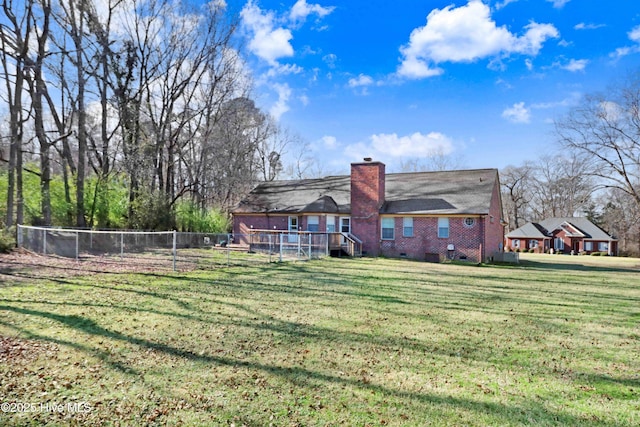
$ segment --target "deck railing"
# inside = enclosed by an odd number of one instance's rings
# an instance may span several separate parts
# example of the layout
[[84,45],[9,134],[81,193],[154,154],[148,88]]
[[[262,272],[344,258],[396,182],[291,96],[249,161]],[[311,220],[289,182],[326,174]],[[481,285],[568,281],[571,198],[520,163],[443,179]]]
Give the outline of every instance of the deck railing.
[[248,244],[250,251],[267,253],[278,256],[280,260],[292,257],[299,259],[305,259],[320,258],[329,255],[330,252],[327,233],[312,232],[304,231],[270,230],[251,229],[248,241],[243,243]]
[[332,233],[301,231],[273,230],[268,230],[252,229],[250,232],[248,242],[251,251],[266,251],[282,256],[282,254],[295,252],[297,257],[314,258],[330,255],[331,251],[341,250],[348,255],[354,257],[362,257],[362,241],[355,236],[349,233]]
[[362,241],[355,236],[349,233],[329,233],[329,244],[330,250],[342,250],[348,255],[354,257],[362,257]]
[[340,233],[345,237],[346,241],[346,251],[350,256],[355,257],[362,257],[362,241],[355,236],[349,233]]

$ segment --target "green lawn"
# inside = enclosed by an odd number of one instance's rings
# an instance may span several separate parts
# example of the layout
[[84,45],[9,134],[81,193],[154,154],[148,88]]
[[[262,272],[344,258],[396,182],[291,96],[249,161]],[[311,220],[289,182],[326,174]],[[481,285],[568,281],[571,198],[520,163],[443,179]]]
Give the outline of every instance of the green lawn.
[[0,425],[256,425],[483,425],[640,426],[640,259],[527,255],[520,266],[482,266],[426,263],[380,259],[329,259],[317,261],[266,264],[182,273],[105,274],[13,281],[20,269],[0,276],[0,390],[5,412],[0,412]]

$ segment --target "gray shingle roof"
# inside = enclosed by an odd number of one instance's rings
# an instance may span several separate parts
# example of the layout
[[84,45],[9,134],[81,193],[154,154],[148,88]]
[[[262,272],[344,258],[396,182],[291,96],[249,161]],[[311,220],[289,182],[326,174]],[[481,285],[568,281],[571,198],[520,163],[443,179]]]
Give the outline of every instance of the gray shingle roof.
[[540,239],[545,238],[549,238],[548,233],[538,225],[530,222],[519,228],[507,234],[506,237],[511,238],[535,238]]
[[539,222],[540,225],[551,232],[561,227],[562,224],[566,222],[572,225],[585,235],[585,238],[595,240],[614,240],[616,239],[584,217],[573,217],[571,218],[549,218]]
[[506,238],[548,238],[552,235],[553,231],[561,228],[565,228],[565,224],[568,224],[577,230],[576,236],[584,235],[584,238],[588,240],[597,240],[601,241],[616,240],[616,239],[584,217],[563,217],[559,218],[549,218],[537,223],[528,223],[521,227],[507,234]]
[[[488,214],[493,191],[498,179],[497,169],[473,170],[387,174],[385,178],[386,201],[381,210],[382,214]],[[234,209],[232,213],[259,213],[263,212],[282,213],[333,213],[346,214],[350,213],[350,176],[329,176],[321,179],[294,180],[266,182],[259,185]]]

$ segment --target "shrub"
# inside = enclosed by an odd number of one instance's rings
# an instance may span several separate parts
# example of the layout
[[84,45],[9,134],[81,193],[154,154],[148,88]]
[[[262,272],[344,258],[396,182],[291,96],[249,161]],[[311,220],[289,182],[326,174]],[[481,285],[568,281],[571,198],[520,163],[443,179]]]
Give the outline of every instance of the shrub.
[[231,223],[229,217],[220,210],[209,210],[200,208],[195,203],[184,201],[186,202],[179,202],[176,206],[176,226],[179,231],[196,232],[221,233],[225,233],[231,231]]

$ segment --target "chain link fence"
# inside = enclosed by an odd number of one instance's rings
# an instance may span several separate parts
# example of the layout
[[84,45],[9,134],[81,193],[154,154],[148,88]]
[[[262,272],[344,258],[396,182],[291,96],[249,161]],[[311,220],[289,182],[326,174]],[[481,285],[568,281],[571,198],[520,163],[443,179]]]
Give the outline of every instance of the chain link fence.
[[86,262],[103,265],[108,272],[110,264],[116,270],[121,270],[124,265],[133,270],[137,269],[144,270],[162,269],[185,270],[218,268],[225,266],[249,265],[292,260],[304,260],[324,257],[329,254],[327,234],[302,232],[256,233],[244,235],[180,232],[175,231],[157,232],[114,230],[90,230],[63,228],[36,227],[19,225],[17,229],[17,242],[19,247],[38,254],[72,258],[80,262]]

